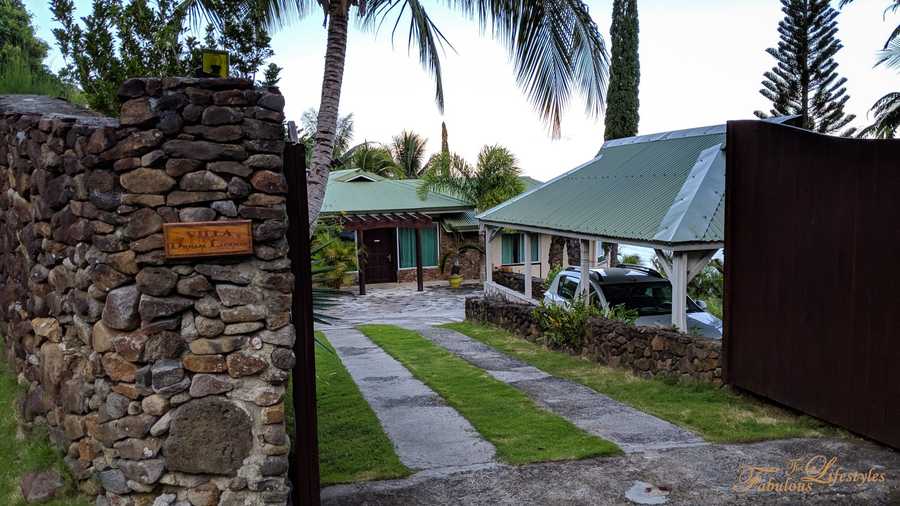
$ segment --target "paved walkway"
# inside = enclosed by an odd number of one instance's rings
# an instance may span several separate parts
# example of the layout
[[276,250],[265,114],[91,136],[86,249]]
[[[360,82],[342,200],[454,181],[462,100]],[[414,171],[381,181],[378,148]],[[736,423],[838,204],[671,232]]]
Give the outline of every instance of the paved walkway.
[[366,400],[370,404],[392,442],[402,463],[411,469],[445,473],[493,464],[495,451],[493,445],[483,440],[471,424],[454,409],[446,405],[440,396],[414,377],[404,366],[391,357],[359,331],[352,328],[323,329],[326,335]]
[[[425,291],[417,292],[414,284],[368,285],[368,295],[360,296],[354,293],[347,293],[340,298],[336,306],[324,312],[338,319],[334,326],[351,326],[363,323],[380,323],[391,324],[412,323],[436,325],[465,319],[464,301],[467,296],[481,295],[481,285],[466,285],[458,289],[451,289],[445,284],[426,284]],[[330,326],[319,326],[323,331]]]
[[706,444],[698,435],[658,418],[625,405],[580,384],[554,377],[538,369],[454,330],[421,325],[410,325],[405,325],[476,366],[483,369],[496,379],[520,389],[539,405],[566,419],[587,432],[614,442],[627,453],[631,453],[657,449],[692,446]]
[[[323,489],[323,505],[362,505],[373,506],[402,505],[558,505],[562,506],[635,505],[625,495],[637,485],[642,485],[670,506],[691,505],[795,505],[799,504],[848,505],[900,505],[900,453],[859,439],[793,439],[749,444],[715,444],[630,454],[619,457],[515,466],[500,466],[476,472],[464,472],[439,478],[416,476],[406,479],[340,485]],[[764,477],[783,484],[789,461],[795,459],[805,462],[817,454],[835,458],[841,472],[884,473],[885,480],[866,483],[845,481],[832,484],[814,484],[809,492],[744,490],[740,485],[739,478],[748,465],[769,468],[774,472]],[[789,480],[796,485],[799,477],[795,472]],[[636,504],[654,504],[646,500]]]

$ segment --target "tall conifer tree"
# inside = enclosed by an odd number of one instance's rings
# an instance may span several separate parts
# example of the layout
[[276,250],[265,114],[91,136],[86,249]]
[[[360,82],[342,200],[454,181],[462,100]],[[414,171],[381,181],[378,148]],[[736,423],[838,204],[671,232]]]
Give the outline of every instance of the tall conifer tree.
[[[829,0],[781,0],[784,19],[778,25],[779,39],[778,47],[766,49],[777,61],[771,71],[765,73],[760,93],[772,102],[772,109],[767,113],[756,111],[756,116],[762,118],[774,116],[800,115],[803,128],[826,134],[838,132],[854,119],[856,115],[844,113],[844,107],[849,97],[844,86],[847,79],[838,75],[834,56],[843,46],[837,36],[837,11],[831,7]],[[843,135],[852,135],[855,128],[844,130]]]
[[611,62],[604,135],[606,140],[633,136],[637,134],[639,119],[639,98],[638,93],[640,79],[639,46],[639,26],[637,0],[614,0],[612,22],[610,30],[611,44]]

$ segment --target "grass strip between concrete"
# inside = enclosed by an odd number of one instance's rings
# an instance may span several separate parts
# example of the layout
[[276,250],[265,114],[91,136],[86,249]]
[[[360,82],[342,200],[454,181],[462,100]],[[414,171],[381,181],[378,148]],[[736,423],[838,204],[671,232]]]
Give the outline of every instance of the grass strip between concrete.
[[358,329],[407,368],[417,378],[443,397],[447,403],[467,419],[483,437],[494,445],[501,460],[511,464],[523,464],[535,462],[580,459],[589,457],[621,454],[621,450],[613,443],[588,434],[564,419],[540,408],[519,390],[495,379],[483,371],[435,344],[413,331],[390,325],[363,325]]
[[466,335],[555,376],[582,384],[623,403],[695,432],[710,442],[725,443],[746,442],[797,437],[837,436],[844,432],[828,424],[807,416],[799,415],[736,392],[697,382],[639,378],[627,371],[608,367],[568,353],[552,350],[514,335],[502,328],[469,322],[460,322],[441,325]]
[[[341,483],[404,477],[410,474],[410,470],[401,463],[375,414],[364,398],[340,359],[333,351],[317,345],[315,350],[317,378],[317,413],[321,482],[323,486]],[[328,342],[324,334],[317,332],[317,337],[323,344]]]

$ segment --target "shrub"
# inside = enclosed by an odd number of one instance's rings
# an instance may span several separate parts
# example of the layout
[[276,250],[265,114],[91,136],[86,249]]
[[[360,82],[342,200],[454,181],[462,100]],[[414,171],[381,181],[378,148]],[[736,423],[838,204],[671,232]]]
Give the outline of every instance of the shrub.
[[585,305],[582,298],[577,298],[567,306],[552,304],[547,304],[543,301],[533,310],[533,314],[548,346],[558,348],[570,348],[577,351],[581,349],[588,320],[592,317],[600,317],[608,319],[621,321],[629,325],[633,325],[639,314],[636,310],[628,309],[622,304],[606,309],[600,309],[595,304]]
[[602,317],[612,320],[618,320],[632,326],[639,316],[639,311],[632,309],[627,309],[624,304],[618,304],[620,305],[613,306],[607,309],[603,309],[601,312]]
[[576,350],[580,350],[583,344],[583,338],[588,319],[593,316],[601,316],[601,310],[594,305],[585,305],[581,299],[576,298],[569,306],[563,306],[542,302],[534,309],[533,314],[544,336],[545,342],[548,346],[559,348],[570,348]]
[[557,276],[563,269],[562,265],[558,264],[552,265],[548,274],[542,285],[543,290],[547,291],[554,280]]

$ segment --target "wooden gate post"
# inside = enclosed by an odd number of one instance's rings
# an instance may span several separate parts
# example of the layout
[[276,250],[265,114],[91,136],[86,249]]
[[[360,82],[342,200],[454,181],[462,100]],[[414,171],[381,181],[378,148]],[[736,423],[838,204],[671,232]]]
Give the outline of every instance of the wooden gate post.
[[289,219],[288,238],[292,271],[294,275],[294,291],[292,301],[292,319],[296,334],[294,349],[296,359],[292,374],[293,401],[295,424],[291,477],[293,482],[292,497],[294,506],[315,506],[320,504],[320,485],[315,382],[315,371],[310,244],[310,237],[308,221],[308,203],[306,183],[305,150],[303,144],[286,144],[284,151],[284,172],[288,185],[287,211]]

